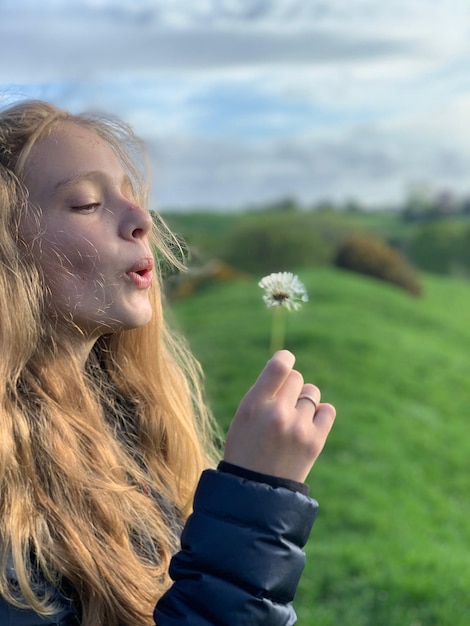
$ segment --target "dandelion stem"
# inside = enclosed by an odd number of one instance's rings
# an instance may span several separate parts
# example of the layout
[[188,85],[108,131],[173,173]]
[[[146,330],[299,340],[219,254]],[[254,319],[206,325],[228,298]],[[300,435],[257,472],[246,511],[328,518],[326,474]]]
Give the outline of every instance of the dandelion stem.
[[258,284],[265,292],[263,296],[263,300],[268,308],[273,309],[272,317],[271,340],[270,348],[272,353],[284,348],[287,320],[286,315],[288,311],[296,311],[303,303],[308,301],[308,296],[304,286],[297,276],[289,272],[279,272],[273,273],[261,279]]
[[280,306],[278,307],[274,307],[272,312],[271,343],[270,349],[272,354],[275,352],[284,348],[284,344],[286,327],[286,315],[287,311],[284,307]]

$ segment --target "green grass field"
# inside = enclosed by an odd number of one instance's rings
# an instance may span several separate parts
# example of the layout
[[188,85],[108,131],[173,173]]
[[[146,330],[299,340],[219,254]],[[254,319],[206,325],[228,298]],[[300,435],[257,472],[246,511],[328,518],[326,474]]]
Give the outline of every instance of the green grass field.
[[[298,370],[322,389],[323,399],[337,405],[337,420],[325,450],[310,474],[311,495],[320,501],[320,512],[307,547],[307,564],[295,602],[299,626],[470,626],[470,434],[468,424],[470,400],[470,284],[456,279],[424,276],[424,295],[418,300],[387,284],[329,267],[298,272],[309,292],[310,302],[288,318],[286,347],[296,353]],[[206,372],[208,397],[214,413],[225,430],[238,403],[269,357],[271,313],[264,306],[256,278],[240,282],[212,286],[190,298],[173,305],[171,312],[178,327],[184,332]]]

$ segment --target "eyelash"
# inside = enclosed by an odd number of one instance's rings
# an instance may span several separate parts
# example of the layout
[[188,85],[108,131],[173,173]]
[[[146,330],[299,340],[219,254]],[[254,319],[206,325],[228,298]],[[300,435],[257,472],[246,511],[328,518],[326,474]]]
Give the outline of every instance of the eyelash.
[[71,208],[76,211],[89,211],[96,208],[100,206],[100,203],[89,203],[89,204],[78,206],[72,206]]

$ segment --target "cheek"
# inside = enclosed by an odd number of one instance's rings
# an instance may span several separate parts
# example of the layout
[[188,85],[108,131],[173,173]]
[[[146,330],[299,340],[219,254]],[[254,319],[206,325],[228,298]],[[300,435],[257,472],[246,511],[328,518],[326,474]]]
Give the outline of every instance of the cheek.
[[60,220],[41,219],[28,224],[29,230],[23,229],[23,234],[27,246],[31,249],[37,265],[41,268],[45,287],[56,307],[75,308],[91,298],[95,301],[105,300],[119,282],[116,274],[115,259],[116,255],[107,243],[109,236],[102,224],[97,228],[81,228],[80,223]]
[[92,307],[100,308],[107,300],[111,292],[110,281],[102,271],[95,251],[81,246],[77,246],[77,242],[71,239],[67,245],[61,245],[57,242],[51,243],[43,256],[42,263],[45,285],[50,298],[50,303],[54,309],[68,313],[77,314],[85,307]]
[[[46,289],[52,299],[50,303],[54,309],[70,312],[76,311],[86,304],[92,302],[97,305],[107,298],[106,294],[109,290],[109,280],[105,279],[97,255],[96,249],[89,246],[79,245],[74,238],[65,238],[60,241],[42,241],[42,253],[40,263],[42,267]],[[104,287],[108,283],[108,290]]]
[[95,244],[88,238],[84,236],[71,236],[67,234],[56,234],[52,237],[44,235],[38,243],[40,249],[39,254],[39,259],[42,266],[46,273],[58,274],[67,273],[83,277],[84,279],[89,276],[98,272],[100,263],[100,252]]

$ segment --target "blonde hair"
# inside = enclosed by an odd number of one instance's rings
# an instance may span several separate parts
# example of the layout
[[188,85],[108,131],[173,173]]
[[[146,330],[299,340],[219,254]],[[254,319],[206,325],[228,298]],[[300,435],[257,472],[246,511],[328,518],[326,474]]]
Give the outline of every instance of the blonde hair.
[[[213,425],[203,400],[200,369],[184,342],[171,332],[163,318],[160,264],[179,264],[173,249],[177,243],[160,218],[153,234],[157,255],[158,280],[151,290],[153,319],[144,327],[103,336],[97,341],[84,371],[65,333],[46,312],[44,278],[19,230],[22,216],[31,209],[22,179],[32,146],[63,120],[85,125],[105,139],[114,150],[131,179],[139,202],[146,204],[145,173],[136,158],[143,148],[129,127],[116,119],[90,115],[72,115],[41,101],[25,101],[0,113],[0,394],[0,595],[17,606],[28,607],[44,615],[54,613],[53,597],[38,582],[38,577],[56,588],[71,590],[80,607],[82,626],[153,625],[152,612],[155,603],[168,586],[168,564],[176,547],[179,527],[190,512],[192,497],[201,470],[214,464]],[[13,565],[16,582],[8,575]]]

